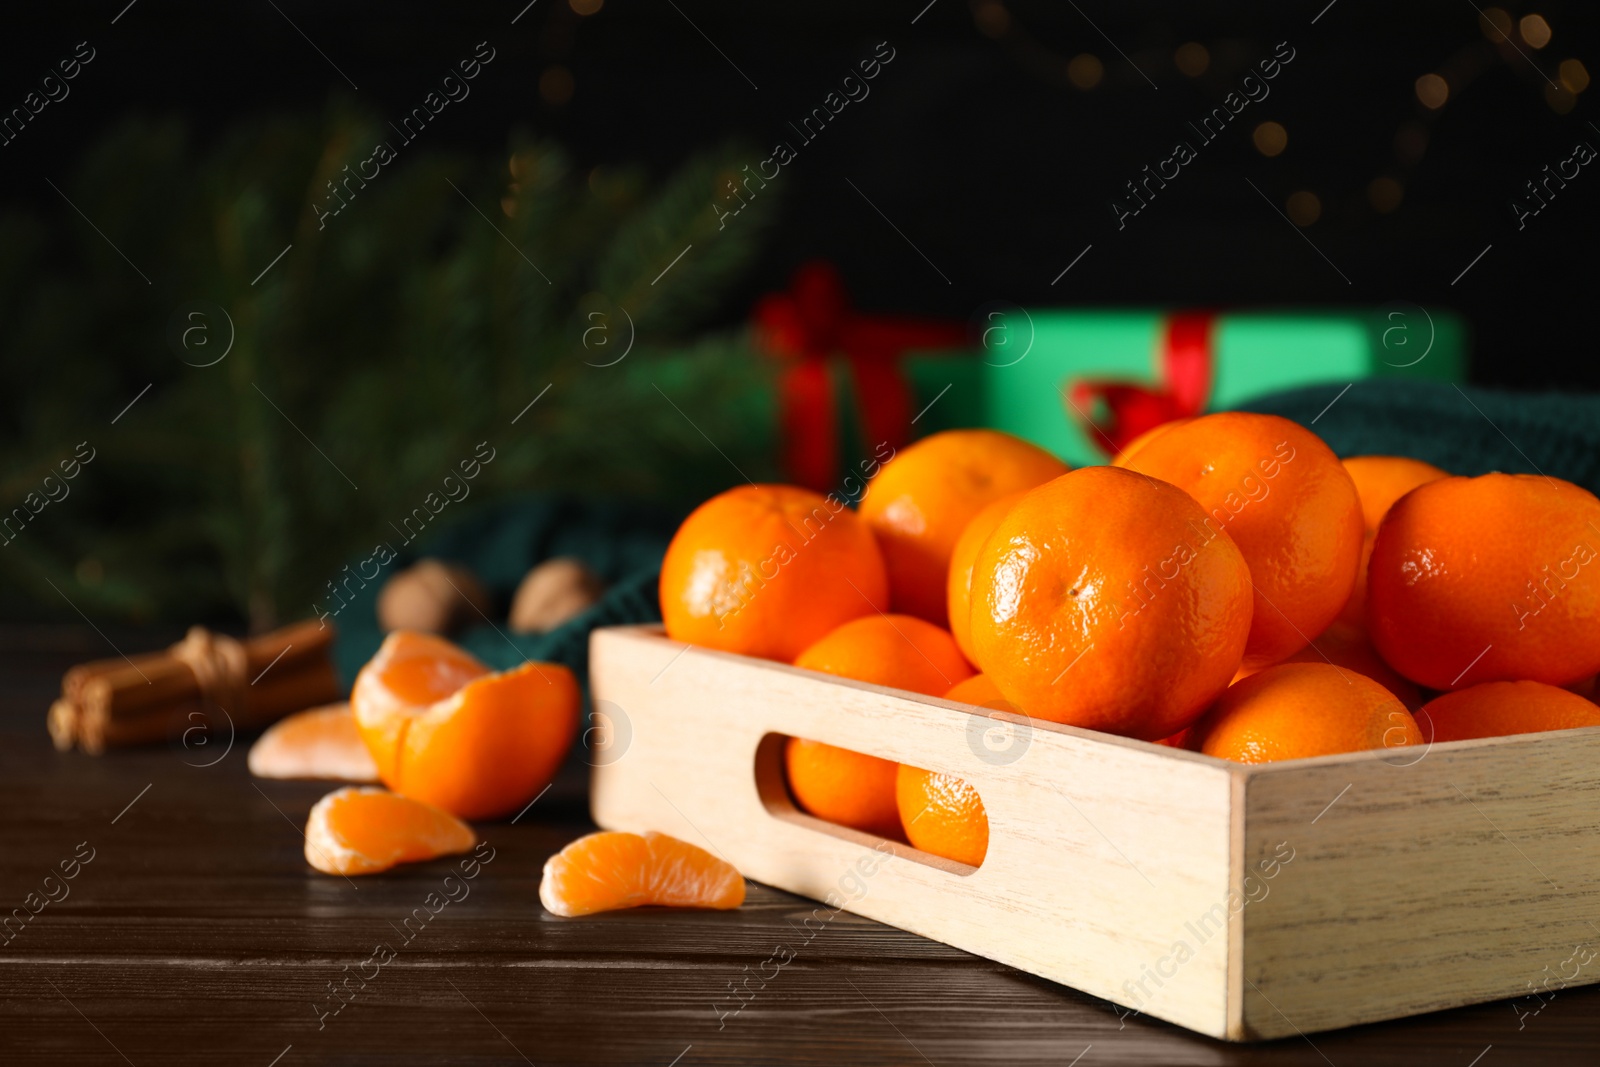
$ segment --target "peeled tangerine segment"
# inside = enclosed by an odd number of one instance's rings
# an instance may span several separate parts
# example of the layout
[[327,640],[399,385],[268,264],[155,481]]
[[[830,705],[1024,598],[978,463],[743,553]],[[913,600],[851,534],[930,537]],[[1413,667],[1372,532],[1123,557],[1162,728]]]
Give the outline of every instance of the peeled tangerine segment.
[[472,829],[456,817],[429,804],[377,788],[345,787],[323,797],[311,810],[305,832],[305,857],[312,867],[333,875],[368,874],[386,870],[400,863],[415,862],[471,850],[477,839]]
[[662,833],[597,832],[576,840],[546,862],[540,887],[540,901],[553,914],[570,917],[647,905],[720,909],[735,909],[743,903],[746,884],[734,866],[691,844]]
[[378,768],[362,739],[349,703],[336,703],[290,715],[269,728],[250,749],[247,760],[249,771],[257,777],[285,779],[329,779],[357,782],[377,782]]

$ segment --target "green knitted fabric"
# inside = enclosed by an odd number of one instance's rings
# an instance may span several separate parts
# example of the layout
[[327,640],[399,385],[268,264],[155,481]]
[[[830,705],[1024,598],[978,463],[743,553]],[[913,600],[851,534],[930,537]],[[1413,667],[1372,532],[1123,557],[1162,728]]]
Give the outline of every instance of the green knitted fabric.
[[1519,394],[1478,388],[1391,379],[1360,380],[1340,396],[1343,385],[1317,386],[1265,396],[1242,406],[1244,410],[1278,414],[1310,427],[1341,457],[1360,455],[1401,455],[1426,461],[1454,474],[1473,476],[1489,472],[1540,473],[1574,482],[1600,495],[1600,395],[1541,393]]

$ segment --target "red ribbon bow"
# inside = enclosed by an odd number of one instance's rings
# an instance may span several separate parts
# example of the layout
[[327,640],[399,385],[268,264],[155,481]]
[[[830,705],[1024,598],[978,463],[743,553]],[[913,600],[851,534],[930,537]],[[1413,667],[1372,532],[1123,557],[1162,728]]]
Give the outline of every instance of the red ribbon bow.
[[1157,385],[1111,380],[1080,380],[1071,385],[1073,411],[1097,445],[1111,455],[1119,454],[1133,439],[1165,422],[1196,416],[1206,408],[1212,386],[1214,312],[1189,312],[1168,316],[1155,358]]
[[839,273],[829,262],[811,261],[796,270],[789,291],[767,295],[758,302],[753,316],[759,342],[767,352],[787,364],[779,379],[780,417],[785,467],[794,483],[819,491],[834,489],[840,470],[839,439],[840,417],[828,365],[829,358],[841,354],[848,360],[864,434],[870,449],[883,441],[898,449],[910,439],[912,392],[897,363],[907,350],[952,347],[966,342],[964,326],[884,316],[865,316],[851,310]]

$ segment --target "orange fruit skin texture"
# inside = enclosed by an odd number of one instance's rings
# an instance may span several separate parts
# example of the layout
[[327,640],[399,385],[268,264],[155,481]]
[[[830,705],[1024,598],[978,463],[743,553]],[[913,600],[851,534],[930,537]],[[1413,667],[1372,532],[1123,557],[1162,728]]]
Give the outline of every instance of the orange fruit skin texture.
[[973,866],[981,865],[986,854],[989,834],[988,820],[977,791],[963,779],[952,775],[932,772],[907,765],[899,765],[896,785],[896,797],[900,820],[910,843],[920,850]]
[[956,543],[968,523],[988,504],[1001,497],[1038,486],[1068,471],[1068,466],[1043,449],[1003,432],[981,429],[936,432],[898,453],[870,481],[859,511],[879,541],[887,567],[893,611],[914,615],[943,627],[948,624],[947,582]]
[[1357,577],[1349,597],[1338,618],[1339,623],[1365,629],[1365,606],[1369,565],[1373,543],[1382,518],[1399,498],[1418,486],[1450,476],[1448,472],[1421,461],[1404,457],[1380,456],[1348,457],[1341,461],[1356,487],[1361,505],[1365,530]]
[[1428,703],[1416,715],[1423,736],[1439,742],[1568,729],[1600,725],[1600,706],[1564,689],[1533,681],[1500,681],[1485,683],[1441,695]]
[[544,867],[539,893],[544,908],[559,916],[570,917],[648,905],[726,910],[739,907],[745,899],[745,881],[732,865],[694,845],[662,833],[597,832],[576,840],[548,859]]
[[[896,781],[896,804],[903,830],[912,845],[924,851],[973,866],[980,865],[986,853],[989,833],[986,813],[976,790],[962,778],[900,764]],[[986,675],[977,674],[957,684],[944,694],[945,698],[995,710],[1016,712]]]
[[1541,476],[1492,474],[1474,478],[1452,477],[1425,484],[1399,499],[1382,522],[1374,545],[1368,580],[1367,625],[1377,651],[1397,671],[1425,687],[1447,690],[1498,680],[1532,680],[1562,687],[1597,672],[1600,662],[1600,500],[1577,485]]
[[1187,746],[1208,755],[1245,763],[1260,763],[1389,747],[1419,746],[1424,739],[1413,716],[1393,694],[1368,677],[1324,663],[1288,663],[1269,667],[1233,685],[1193,727]]
[[1147,444],[1171,430],[1194,421],[1194,418],[1181,418],[1156,425],[1140,434],[1127,444],[1110,462],[1112,466],[1127,467],[1132,457]]
[[[875,615],[844,624],[803,652],[795,661],[795,666],[927,695],[944,695],[953,684],[968,679],[974,673],[948,632],[923,620],[907,615]],[[791,794],[802,809],[825,821],[888,837],[902,836],[896,794],[896,762],[811,740],[790,737],[785,746],[785,762]]]
[[530,663],[498,675],[449,642],[434,635],[399,630],[391,634],[358,676],[350,698],[357,725],[386,786],[467,819],[491,818],[515,811],[552,780],[577,732],[580,692],[571,671],[561,665]]
[[1332,622],[1350,597],[1359,563],[1363,527],[1359,500],[1351,478],[1326,444],[1308,430],[1282,417],[1227,411],[1202,417],[1160,435],[1131,456],[1127,468],[1173,483],[1198,500],[1214,528],[1225,530],[1244,554],[1255,590],[1255,611],[1244,662],[1262,667],[1291,655]]
[[1238,667],[1251,626],[1252,601],[1249,568],[1230,537],[1204,530],[1205,514],[1192,498],[1172,485],[1117,467],[1083,467],[1026,494],[992,532],[973,569],[972,634],[980,662],[1006,699],[1030,716],[1147,740],[1164,738],[1188,726],[1227,685]]
[[979,673],[957,684],[944,694],[946,699],[962,702],[993,710],[1017,712],[1017,708],[1005,699],[991,677]]
[[448,812],[414,799],[374,788],[345,787],[322,798],[311,810],[305,831],[305,857],[311,866],[327,874],[354,875],[374,873],[402,864],[468,851],[478,840],[471,828]]
[[786,662],[843,622],[889,608],[888,580],[880,550],[865,522],[841,502],[795,486],[748,485],[733,488],[703,503],[679,526],[664,556],[659,587],[660,604],[668,637],[687,643]]
[[970,662],[977,662],[970,634],[971,589],[972,567],[987,538],[1024,492],[1016,492],[999,498],[986,505],[965,525],[952,550],[946,588],[947,610],[951,633],[960,649]]
[[[1331,663],[1336,666],[1368,677],[1388,690],[1413,712],[1424,704],[1420,688],[1384,662],[1373,647],[1364,629],[1336,622],[1307,646],[1286,659],[1285,663]],[[1245,669],[1236,681],[1258,672]]]

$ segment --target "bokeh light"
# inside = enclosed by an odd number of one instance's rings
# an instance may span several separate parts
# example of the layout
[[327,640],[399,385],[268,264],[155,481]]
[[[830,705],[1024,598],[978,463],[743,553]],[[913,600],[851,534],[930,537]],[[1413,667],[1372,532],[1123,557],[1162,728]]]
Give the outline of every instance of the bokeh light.
[[1286,215],[1298,226],[1303,228],[1313,225],[1320,217],[1323,209],[1320,200],[1312,191],[1300,190],[1291,194],[1286,201]]
[[1449,88],[1444,78],[1437,74],[1430,73],[1423,75],[1416,80],[1415,89],[1418,100],[1430,109],[1438,109],[1444,105],[1449,95]]
[[1267,121],[1258,125],[1253,132],[1252,139],[1257,150],[1267,157],[1275,157],[1285,150],[1287,143],[1287,133],[1282,125],[1274,121]]

